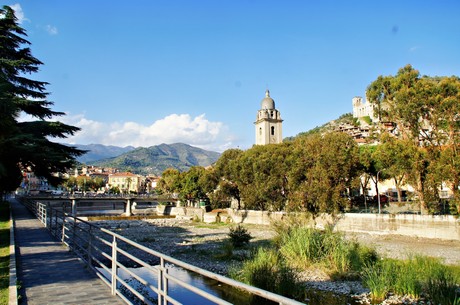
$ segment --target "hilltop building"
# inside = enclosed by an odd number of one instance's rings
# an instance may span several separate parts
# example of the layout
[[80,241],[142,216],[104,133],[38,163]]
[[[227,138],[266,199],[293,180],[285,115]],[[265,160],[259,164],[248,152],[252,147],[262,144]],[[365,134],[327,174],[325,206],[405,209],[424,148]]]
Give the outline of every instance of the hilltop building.
[[362,97],[358,96],[357,96],[352,99],[353,111],[353,116],[354,118],[358,118],[369,117],[373,123],[374,123],[378,122],[378,118],[379,117],[375,116],[374,109],[374,104],[368,101],[363,102],[363,101]]
[[257,113],[256,121],[254,122],[255,126],[255,137],[256,139],[255,144],[258,145],[275,144],[282,143],[282,121],[280,113],[275,107],[275,101],[270,97],[270,93],[268,88],[265,93],[265,98],[262,99],[261,104],[261,109]]

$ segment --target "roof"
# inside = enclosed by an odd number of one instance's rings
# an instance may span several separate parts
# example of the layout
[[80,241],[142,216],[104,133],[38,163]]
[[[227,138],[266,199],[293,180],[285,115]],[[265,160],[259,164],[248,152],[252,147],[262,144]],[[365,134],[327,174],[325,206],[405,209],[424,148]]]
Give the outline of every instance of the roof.
[[270,97],[270,93],[268,89],[267,89],[265,93],[265,97],[261,102],[261,109],[275,109],[275,104],[274,100]]

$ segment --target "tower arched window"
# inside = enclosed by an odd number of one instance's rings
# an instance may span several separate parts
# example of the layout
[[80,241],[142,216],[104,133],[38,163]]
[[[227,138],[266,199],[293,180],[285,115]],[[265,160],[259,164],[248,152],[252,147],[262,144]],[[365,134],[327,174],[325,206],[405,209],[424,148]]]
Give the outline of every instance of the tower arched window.
[[259,128],[259,135],[262,135],[262,128]]
[[271,128],[271,134],[272,136],[275,135],[275,128],[273,125]]

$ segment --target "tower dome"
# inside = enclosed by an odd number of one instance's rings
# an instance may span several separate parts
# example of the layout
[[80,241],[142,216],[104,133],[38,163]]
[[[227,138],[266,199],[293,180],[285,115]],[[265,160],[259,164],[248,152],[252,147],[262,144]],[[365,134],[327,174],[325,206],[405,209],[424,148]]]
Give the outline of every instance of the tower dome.
[[265,97],[261,102],[261,109],[275,109],[275,104],[274,100],[270,97],[270,93],[268,89],[267,89],[265,93]]

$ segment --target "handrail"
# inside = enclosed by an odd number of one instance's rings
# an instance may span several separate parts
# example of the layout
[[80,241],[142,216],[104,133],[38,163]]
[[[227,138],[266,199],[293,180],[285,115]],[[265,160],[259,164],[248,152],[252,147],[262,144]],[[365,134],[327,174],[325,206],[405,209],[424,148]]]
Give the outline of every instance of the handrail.
[[[69,247],[73,251],[111,288],[112,294],[120,296],[127,304],[137,304],[139,299],[146,304],[153,304],[149,297],[139,292],[144,290],[150,291],[158,296],[157,304],[181,304],[168,293],[169,280],[188,290],[193,292],[217,304],[232,304],[201,289],[184,282],[168,272],[167,264],[171,264],[250,293],[259,297],[285,305],[299,305],[303,303],[237,281],[192,265],[146,247],[118,234],[90,223],[75,216],[56,209],[47,204],[29,200],[23,198],[22,203],[27,206],[54,236]],[[156,275],[157,281],[157,287],[151,284],[144,278],[130,271],[121,261],[120,257],[147,268],[150,273]],[[161,263],[157,266],[152,266],[140,258],[133,255],[126,249],[122,249],[121,245],[135,248],[157,258]],[[121,278],[117,275],[119,269],[123,270],[135,280],[136,284],[142,286],[140,290]]]

